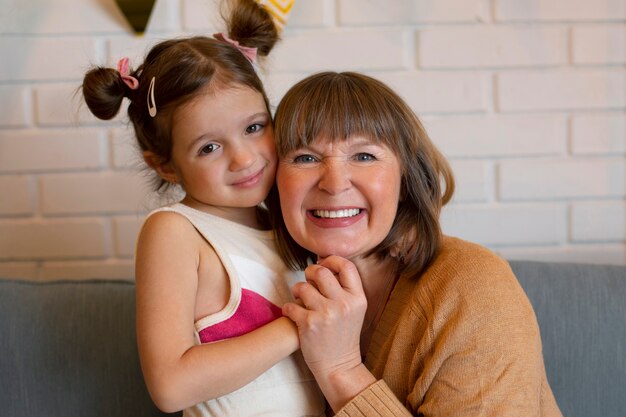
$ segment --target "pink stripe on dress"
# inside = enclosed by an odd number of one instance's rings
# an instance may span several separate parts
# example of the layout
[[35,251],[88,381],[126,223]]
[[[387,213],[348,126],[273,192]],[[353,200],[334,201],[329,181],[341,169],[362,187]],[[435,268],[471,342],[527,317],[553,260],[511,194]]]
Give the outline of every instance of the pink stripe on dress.
[[209,343],[239,336],[245,334],[278,318],[282,317],[282,309],[271,302],[262,296],[248,289],[242,289],[242,293],[240,303],[235,313],[229,318],[222,322],[206,327],[199,332],[200,340],[203,343]]

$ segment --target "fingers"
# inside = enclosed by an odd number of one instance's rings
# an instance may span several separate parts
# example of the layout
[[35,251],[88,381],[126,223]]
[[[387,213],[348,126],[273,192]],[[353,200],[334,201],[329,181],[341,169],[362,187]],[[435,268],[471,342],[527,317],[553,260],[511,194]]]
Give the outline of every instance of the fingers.
[[294,285],[291,290],[296,302],[286,304],[283,308],[283,314],[298,323],[307,320],[307,314],[313,311],[329,313],[337,309],[349,311],[353,308],[360,310],[360,306],[366,303],[360,276],[354,264],[346,259],[336,256],[331,256],[318,260],[318,264],[308,266],[305,271],[306,282],[300,282]]
[[294,297],[297,303],[302,307],[306,309],[316,309],[324,302],[325,296],[321,294],[319,290],[312,283],[308,282],[299,282],[294,285],[291,290]]
[[289,303],[285,303],[282,308],[282,314],[292,320],[295,324],[302,323],[305,319],[308,311],[302,306],[297,302],[291,302]]
[[311,293],[315,290],[324,297],[333,299],[339,296],[343,290],[338,278],[333,271],[319,264],[315,264],[307,267],[305,271],[306,282],[313,288],[308,288],[305,286],[299,289],[300,292]]
[[363,289],[360,276],[354,264],[346,259],[336,256],[332,256],[318,260],[318,264],[311,265],[306,268],[305,273],[306,283],[301,283],[297,284],[292,288],[292,292],[295,298],[301,300],[308,309],[319,309],[326,299],[335,300],[339,300],[347,295],[361,297],[363,296]]
[[337,256],[330,256],[328,257],[318,259],[317,265],[325,268],[332,272],[337,281],[342,288],[352,294],[359,294],[363,293],[362,281],[359,273],[355,265],[347,259]]

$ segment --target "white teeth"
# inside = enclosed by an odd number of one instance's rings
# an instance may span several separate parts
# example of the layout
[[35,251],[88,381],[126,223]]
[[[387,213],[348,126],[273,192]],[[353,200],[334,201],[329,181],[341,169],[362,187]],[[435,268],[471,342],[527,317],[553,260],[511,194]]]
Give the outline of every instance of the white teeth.
[[317,217],[326,218],[343,218],[356,216],[360,213],[360,209],[343,209],[341,210],[314,210],[313,214]]

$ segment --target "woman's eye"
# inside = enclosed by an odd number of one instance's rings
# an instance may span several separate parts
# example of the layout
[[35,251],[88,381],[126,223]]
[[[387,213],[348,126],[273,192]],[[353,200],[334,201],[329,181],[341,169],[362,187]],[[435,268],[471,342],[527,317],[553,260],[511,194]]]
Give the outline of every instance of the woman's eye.
[[215,151],[219,148],[219,145],[212,143],[211,143],[202,147],[199,152],[200,155],[204,155],[209,154]]
[[373,155],[369,153],[359,153],[354,156],[354,159],[358,161],[362,161],[367,162],[376,160],[376,157]]
[[317,161],[317,159],[312,155],[308,154],[304,154],[302,155],[297,156],[292,160],[296,163],[311,163]]
[[246,128],[246,133],[249,134],[258,132],[262,130],[264,126],[263,124],[259,123],[254,123]]

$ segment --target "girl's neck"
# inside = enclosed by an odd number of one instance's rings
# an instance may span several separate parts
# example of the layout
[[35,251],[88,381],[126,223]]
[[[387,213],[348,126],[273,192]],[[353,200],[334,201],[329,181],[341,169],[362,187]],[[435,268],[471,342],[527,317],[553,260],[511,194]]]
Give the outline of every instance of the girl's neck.
[[181,203],[197,210],[241,224],[248,227],[260,230],[265,230],[266,228],[264,224],[260,221],[260,217],[258,212],[259,208],[255,206],[253,207],[224,207],[208,205],[198,201],[187,195],[181,201]]

